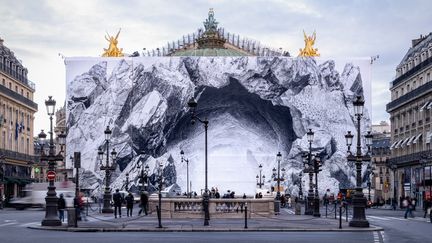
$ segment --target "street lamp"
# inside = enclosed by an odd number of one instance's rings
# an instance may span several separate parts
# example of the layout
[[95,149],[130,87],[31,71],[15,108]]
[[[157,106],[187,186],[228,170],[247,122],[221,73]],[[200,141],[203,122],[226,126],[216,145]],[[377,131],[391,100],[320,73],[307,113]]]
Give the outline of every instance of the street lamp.
[[301,201],[303,198],[302,183],[303,185],[302,178],[303,174],[301,171],[299,174],[300,179],[299,186],[299,197]]
[[393,177],[393,193],[392,206],[393,210],[397,210],[396,209],[398,203],[397,198],[397,187],[396,179],[397,175],[396,174],[397,168],[397,164],[395,163],[391,163],[390,166],[391,171],[392,169]]
[[111,138],[112,132],[109,127],[110,126],[107,126],[104,132],[105,136],[106,152],[106,162],[105,167],[103,164],[104,152],[101,147],[99,147],[98,152],[98,158],[101,164],[100,168],[101,170],[105,170],[105,187],[104,194],[103,198],[104,202],[102,210],[102,213],[113,213],[113,210],[111,206],[111,201],[112,197],[110,189],[111,171],[114,171],[116,167],[116,159],[117,153],[114,148],[111,153],[112,164],[110,166],[109,161],[109,143]]
[[184,151],[182,150],[180,151],[181,157],[181,162],[186,162],[187,168],[187,197],[190,198],[191,196],[189,188],[189,160],[184,158]]
[[126,182],[125,189],[128,193],[129,189],[129,173],[126,173]]
[[[53,137],[53,116],[55,111],[55,107],[56,101],[49,96],[45,103],[47,109],[47,113],[50,119],[50,132],[49,149],[48,154],[42,151],[41,156],[41,161],[48,161],[48,172],[47,176],[49,180],[48,190],[47,195],[45,198],[46,204],[46,211],[45,218],[41,221],[42,226],[58,226],[62,225],[62,224],[57,215],[58,210],[57,207],[58,198],[55,190],[56,188],[54,184],[55,178],[55,166],[58,161],[63,161],[63,157],[61,153],[65,144],[63,139],[59,139],[59,143],[61,147],[61,151],[56,155],[55,148]],[[41,134],[39,135],[43,137],[45,135]]]
[[159,183],[158,188],[159,189],[158,192],[158,208],[157,212],[158,216],[158,224],[159,222],[158,228],[162,228],[161,219],[161,194],[163,183],[163,166],[162,162],[159,163],[158,174],[158,179]]
[[313,180],[313,176],[314,170],[312,162],[312,145],[314,138],[314,133],[311,128],[306,134],[309,145],[309,149],[307,155],[307,161],[305,165],[305,173],[309,173],[309,188],[307,196],[307,202],[305,205],[305,215],[313,215],[314,213],[314,197]]
[[203,194],[203,200],[204,220],[204,226],[208,226],[209,224],[210,217],[209,208],[209,202],[208,181],[208,146],[207,141],[208,129],[208,125],[209,123],[206,117],[203,121],[201,118],[200,118],[195,114],[197,105],[197,103],[193,97],[188,101],[188,106],[190,109],[192,117],[191,118],[191,125],[195,124],[196,120],[197,120],[204,125],[205,131],[205,190]]
[[321,170],[320,169],[321,165],[321,161],[319,157],[317,157],[314,159],[314,163],[315,181],[315,186],[314,205],[314,209],[313,216],[316,217],[320,217],[320,203],[318,189],[318,174]]
[[[277,169],[273,168],[273,175],[275,176],[274,181],[277,181],[277,189],[276,200],[280,200],[281,195],[280,194],[280,182],[285,180],[281,177],[280,173],[281,169],[280,168],[280,164],[282,157],[281,153],[279,151],[276,157],[278,163],[277,176],[276,178],[276,170]],[[285,170],[283,167],[282,172],[286,171]]]
[[260,163],[259,168],[259,177],[258,175],[256,176],[257,182],[257,187],[258,185],[261,190],[262,186],[264,186],[265,175],[262,175],[262,166]]
[[[150,166],[146,165],[144,167],[144,160],[143,156],[144,154],[142,151],[141,155],[140,160],[139,159],[140,164],[138,164],[137,168],[139,169],[141,168],[140,179],[141,183],[141,187],[140,189],[141,193],[142,193],[147,190],[148,181],[149,167]],[[140,167],[142,166],[142,168]]]
[[367,184],[368,188],[368,201],[371,202],[371,177],[372,175],[373,177],[374,173],[370,164],[370,162],[367,166],[368,178]]
[[373,134],[369,133],[365,136],[366,140],[366,144],[368,148],[368,152],[363,156],[361,149],[361,133],[360,129],[361,125],[361,118],[363,115],[364,101],[361,96],[357,96],[356,100],[353,102],[355,115],[357,118],[357,140],[356,153],[355,155],[351,154],[350,149],[352,144],[353,136],[350,132],[345,136],[348,149],[348,156],[347,160],[350,162],[355,162],[356,170],[356,185],[355,192],[353,198],[353,215],[352,219],[349,223],[349,226],[354,227],[369,227],[369,222],[367,221],[365,213],[366,199],[364,196],[362,188],[362,183],[361,168],[363,161],[368,162],[371,160],[369,155],[370,147],[372,143],[372,135]]

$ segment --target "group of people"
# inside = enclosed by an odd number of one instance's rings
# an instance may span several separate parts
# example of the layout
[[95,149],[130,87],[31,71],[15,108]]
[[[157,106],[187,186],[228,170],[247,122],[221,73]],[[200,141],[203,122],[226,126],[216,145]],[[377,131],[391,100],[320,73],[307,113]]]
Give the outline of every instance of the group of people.
[[281,207],[283,207],[283,208],[287,206],[290,208],[292,207],[292,200],[290,195],[281,195],[280,199],[281,203]]
[[[113,196],[114,211],[114,215],[116,219],[117,218],[117,214],[120,218],[122,217],[121,208],[123,204],[126,204],[127,213],[127,217],[132,217],[133,215],[133,211],[134,197],[131,192],[127,192],[129,193],[123,198],[123,196],[117,188],[116,191]],[[140,211],[138,212],[138,216],[140,216],[143,211],[145,215],[148,215],[148,195],[144,192],[143,191],[140,195]]]
[[[86,213],[82,213],[84,212],[84,206],[85,206],[83,198],[84,197],[83,193],[80,193],[77,198],[76,196],[74,199],[74,206],[77,219],[81,219],[82,220],[87,221]],[[64,195],[61,193],[57,202],[57,206],[59,218],[61,222],[64,222],[65,216],[64,218],[64,214],[66,209],[66,202],[64,198]]]

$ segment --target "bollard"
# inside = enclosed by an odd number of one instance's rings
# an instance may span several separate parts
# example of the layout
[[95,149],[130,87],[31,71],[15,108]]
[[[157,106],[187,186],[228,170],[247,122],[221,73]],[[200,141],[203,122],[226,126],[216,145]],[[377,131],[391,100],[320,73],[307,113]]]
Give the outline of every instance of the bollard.
[[245,206],[245,224],[244,228],[247,229],[248,228],[247,223],[247,206]]
[[340,210],[340,214],[339,217],[340,215],[339,220],[339,229],[342,229],[342,204],[339,209]]
[[161,219],[161,209],[157,206],[156,206],[158,221],[159,224],[158,228],[162,228]]
[[348,222],[348,203],[345,204],[346,216],[346,222]]
[[86,208],[86,216],[88,216],[88,210],[89,204],[88,199],[87,197]]
[[335,202],[335,208],[334,206],[335,215],[335,219],[337,219],[337,202]]

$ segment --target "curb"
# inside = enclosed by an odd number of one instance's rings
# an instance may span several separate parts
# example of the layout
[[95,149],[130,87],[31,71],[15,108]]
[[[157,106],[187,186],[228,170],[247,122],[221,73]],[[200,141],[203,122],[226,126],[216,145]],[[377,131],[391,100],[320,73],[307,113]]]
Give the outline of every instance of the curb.
[[348,228],[342,229],[334,228],[328,229],[320,228],[314,229],[306,228],[302,229],[286,228],[247,228],[249,229],[239,228],[235,229],[229,228],[206,228],[202,227],[192,228],[183,228],[179,227],[167,228],[106,228],[85,228],[63,227],[37,226],[29,226],[28,228],[36,230],[60,231],[75,232],[363,232],[384,231],[384,229],[380,227],[358,228]]

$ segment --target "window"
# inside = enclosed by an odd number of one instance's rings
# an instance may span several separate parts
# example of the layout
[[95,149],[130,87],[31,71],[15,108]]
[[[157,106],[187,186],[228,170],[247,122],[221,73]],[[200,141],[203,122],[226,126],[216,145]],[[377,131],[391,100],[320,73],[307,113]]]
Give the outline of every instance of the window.
[[29,99],[29,92],[27,92],[26,95],[27,99]]
[[23,97],[24,94],[23,89],[21,89],[21,94]]
[[12,89],[12,85],[10,81],[9,84],[9,89]]
[[6,133],[4,130],[2,133],[2,139],[1,148],[5,149],[6,148],[5,144],[6,146]]
[[29,147],[30,149],[29,142],[29,138],[27,138],[26,143],[26,154],[28,154],[29,156],[30,152]]
[[427,76],[426,81],[429,82],[430,80],[430,73],[427,73]]
[[18,93],[18,86],[15,86],[15,92]]
[[3,77],[2,81],[2,85],[5,86],[5,79]]

